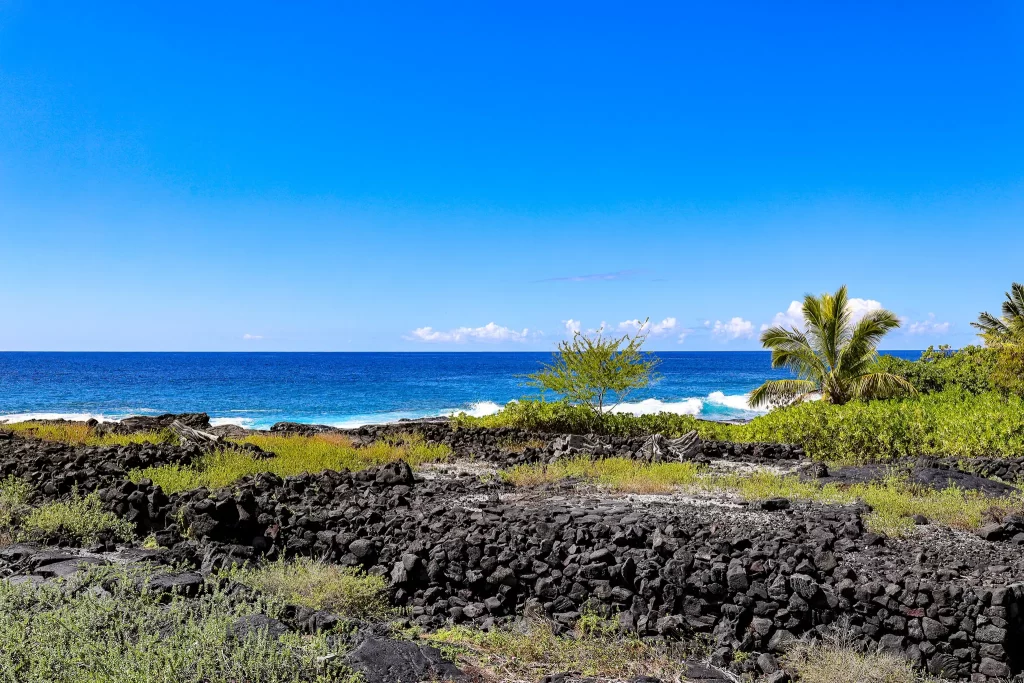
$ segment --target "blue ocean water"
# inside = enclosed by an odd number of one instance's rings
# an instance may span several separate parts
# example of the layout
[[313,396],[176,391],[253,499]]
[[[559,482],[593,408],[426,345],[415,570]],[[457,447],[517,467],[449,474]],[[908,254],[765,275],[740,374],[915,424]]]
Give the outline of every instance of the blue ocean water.
[[[62,353],[0,352],[0,420],[12,421],[37,418],[108,419],[168,412],[205,411],[216,424],[232,423],[262,429],[282,420],[348,426],[448,414],[459,410],[478,415],[490,414],[509,401],[537,393],[524,385],[522,377],[551,360],[551,353]],[[768,352],[659,352],[661,380],[647,390],[633,394],[620,409],[635,413],[668,411],[715,419],[746,418],[758,414],[748,408],[745,395],[766,379],[788,376],[786,372],[771,370]],[[891,351],[893,355],[915,359],[921,351]]]

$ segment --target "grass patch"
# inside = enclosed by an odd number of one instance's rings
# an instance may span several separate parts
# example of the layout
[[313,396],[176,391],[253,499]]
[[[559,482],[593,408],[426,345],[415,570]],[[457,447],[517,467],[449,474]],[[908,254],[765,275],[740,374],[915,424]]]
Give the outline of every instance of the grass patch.
[[282,560],[266,564],[258,568],[235,570],[231,576],[234,580],[286,602],[316,610],[328,610],[347,617],[359,619],[385,619],[392,611],[386,596],[387,582],[381,577],[357,570],[306,558],[286,562]]
[[914,527],[912,516],[921,513],[932,522],[959,529],[976,529],[992,511],[1008,512],[1024,510],[1024,493],[995,498],[953,486],[938,490],[910,483],[905,477],[890,475],[876,482],[846,486],[830,483],[824,485],[802,479],[797,475],[781,475],[765,471],[717,474],[692,463],[644,464],[628,458],[609,458],[595,461],[582,457],[559,461],[553,464],[520,465],[501,472],[503,479],[517,486],[533,486],[570,479],[591,481],[618,491],[638,493],[668,493],[674,490],[717,493],[728,492],[752,501],[777,497],[831,504],[867,503],[874,509],[865,520],[872,531],[895,537],[907,535]]
[[803,683],[939,683],[939,680],[917,672],[905,658],[889,654],[862,651],[848,629],[836,627],[823,640],[812,643],[799,642],[791,646],[783,658],[785,666]]
[[570,671],[584,677],[627,680],[643,675],[656,677],[662,680],[681,680],[685,669],[684,658],[687,653],[681,648],[670,651],[661,646],[619,633],[614,623],[585,615],[569,635],[556,635],[548,622],[528,619],[521,621],[514,628],[485,631],[458,626],[442,629],[425,637],[448,656],[488,673],[494,679],[504,682],[535,682],[548,673]]
[[1024,398],[992,392],[975,395],[959,390],[950,390],[895,400],[863,402],[857,401],[840,406],[814,401],[778,409],[740,426],[698,420],[692,416],[664,413],[649,415],[608,414],[597,420],[586,407],[527,400],[511,403],[494,415],[476,418],[462,414],[453,420],[456,427],[512,427],[525,430],[583,434],[593,432],[624,436],[639,436],[656,433],[675,438],[695,429],[702,439],[750,443],[788,443],[802,446],[812,458],[839,463],[873,462],[920,455],[961,457],[1014,457],[1024,453]]
[[168,605],[138,587],[140,575],[130,570],[105,568],[91,572],[74,591],[60,585],[32,588],[0,582],[0,681],[27,683],[192,683],[215,681],[295,683],[310,681],[329,683],[354,680],[352,672],[328,655],[336,654],[325,636],[302,636],[290,632],[277,641],[258,630],[237,638],[231,628],[238,618],[257,612],[276,617],[278,607],[270,603],[235,603],[211,582],[206,593],[195,599],[173,598]]
[[427,444],[420,435],[411,434],[398,436],[357,449],[348,437],[339,434],[299,435],[268,435],[251,435],[238,442],[254,444],[275,455],[268,458],[259,458],[249,451],[230,448],[211,453],[189,466],[169,465],[134,471],[130,474],[134,482],[147,477],[169,494],[202,486],[213,489],[224,487],[245,476],[268,472],[284,477],[329,470],[360,470],[403,459],[412,466],[446,459],[452,453],[447,446]]
[[94,543],[102,534],[109,534],[118,540],[127,541],[133,537],[134,528],[131,523],[110,512],[104,511],[99,497],[95,492],[82,496],[75,490],[68,500],[53,502],[29,509],[21,520],[18,538],[24,540],[38,540],[64,536],[73,538],[84,544]]
[[134,443],[178,444],[177,436],[169,430],[150,431],[127,434],[98,434],[95,429],[83,423],[72,422],[62,423],[49,423],[29,421],[20,423],[0,424],[0,430],[12,432],[20,435],[44,440],[89,446],[126,445]]
[[24,515],[28,509],[28,502],[32,493],[32,487],[27,483],[12,474],[0,482],[0,545],[10,544],[15,539],[15,525]]

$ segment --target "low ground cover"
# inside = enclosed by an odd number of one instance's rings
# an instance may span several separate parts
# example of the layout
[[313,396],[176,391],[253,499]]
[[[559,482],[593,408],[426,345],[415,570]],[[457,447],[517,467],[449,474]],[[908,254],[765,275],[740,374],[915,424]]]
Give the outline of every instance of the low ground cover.
[[23,436],[32,437],[47,441],[53,441],[90,446],[125,445],[136,443],[174,444],[178,442],[177,437],[169,430],[139,432],[128,434],[100,434],[92,427],[80,422],[48,423],[29,421],[25,422],[0,424],[0,430],[13,432]]
[[82,495],[76,490],[67,499],[34,506],[29,504],[32,493],[32,487],[16,477],[10,476],[0,482],[0,544],[18,540],[44,540],[58,538],[65,538],[87,545],[94,542],[103,534],[108,534],[118,540],[126,541],[132,539],[134,529],[132,524],[112,513],[103,510],[101,501],[96,493]]
[[517,486],[532,486],[571,479],[590,481],[614,490],[635,493],[669,493],[676,490],[692,492],[730,493],[751,501],[780,497],[829,504],[867,503],[872,509],[866,520],[873,531],[891,536],[907,535],[914,526],[913,515],[923,515],[932,522],[959,529],[974,529],[981,525],[989,514],[1024,510],[1024,494],[993,498],[952,486],[938,491],[911,483],[899,476],[891,475],[879,481],[845,486],[834,483],[821,485],[811,480],[803,480],[796,474],[783,475],[765,471],[745,473],[716,473],[693,463],[644,464],[628,458],[610,458],[597,460],[581,457],[548,464],[520,465],[504,471],[501,477]]
[[788,670],[796,674],[802,683],[940,683],[940,681],[916,670],[906,658],[893,654],[881,652],[865,652],[859,647],[848,629],[840,625],[833,627],[823,639],[815,641],[800,641],[793,643],[784,656],[783,661]]
[[602,433],[621,436],[639,436],[656,433],[677,437],[694,430],[704,439],[749,443],[766,442],[802,445],[811,457],[825,461],[845,463],[875,462],[920,455],[961,457],[959,458],[1024,456],[1024,399],[990,392],[978,395],[955,390],[886,401],[852,402],[841,406],[813,401],[775,410],[740,426],[698,420],[692,416],[663,413],[652,415],[607,414],[598,419],[587,408],[543,401],[512,402],[497,414],[478,418],[460,414],[453,423],[458,427],[510,427],[534,431],[569,433]]
[[237,442],[257,445],[274,456],[267,458],[244,449],[226,448],[210,453],[191,465],[166,465],[132,472],[133,480],[150,479],[167,493],[171,493],[203,487],[214,489],[226,486],[245,476],[268,472],[284,477],[329,470],[360,470],[403,459],[412,466],[447,459],[452,453],[447,446],[426,443],[420,435],[406,434],[357,448],[347,436],[336,434],[320,434],[311,436],[266,434],[249,436]]
[[237,631],[234,627],[240,617],[257,613],[275,616],[279,606],[265,601],[237,602],[218,590],[213,581],[199,598],[162,600],[140,588],[140,576],[130,570],[104,568],[77,582],[74,591],[61,584],[31,588],[0,581],[0,681],[23,683],[194,683],[217,681],[329,682],[355,680],[350,670],[330,656],[336,654],[326,636],[305,636],[287,632],[277,641],[264,630]]
[[584,615],[571,633],[557,636],[548,621],[525,619],[512,628],[485,631],[454,625],[429,635],[427,639],[450,657],[485,673],[487,677],[504,682],[534,682],[553,672],[572,672],[583,677],[597,676],[609,680],[630,680],[640,676],[650,676],[665,680],[680,680],[686,668],[685,659],[689,653],[681,643],[670,651],[662,646],[620,633],[614,623],[589,615]]
[[355,619],[384,619],[392,613],[386,594],[388,584],[383,578],[354,569],[307,558],[301,558],[286,562],[282,560],[258,567],[235,570],[231,575],[234,580],[287,603],[306,607],[316,610],[326,610]]

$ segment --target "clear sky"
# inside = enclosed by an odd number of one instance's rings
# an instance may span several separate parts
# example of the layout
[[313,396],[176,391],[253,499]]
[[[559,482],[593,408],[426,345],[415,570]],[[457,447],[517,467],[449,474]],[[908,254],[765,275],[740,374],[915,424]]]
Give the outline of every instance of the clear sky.
[[1007,2],[325,3],[75,3],[0,1],[0,350],[549,350],[577,321],[584,329],[651,316],[653,349],[754,349],[759,330],[804,294],[848,284],[853,297],[880,302],[907,320],[885,343],[891,349],[973,341],[970,323],[981,309],[995,310],[1012,281],[1024,279],[1024,3]]

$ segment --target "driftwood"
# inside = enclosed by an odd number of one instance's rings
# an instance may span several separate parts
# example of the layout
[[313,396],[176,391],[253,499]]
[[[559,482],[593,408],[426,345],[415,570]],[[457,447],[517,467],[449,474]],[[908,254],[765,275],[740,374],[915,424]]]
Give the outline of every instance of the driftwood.
[[221,438],[211,433],[190,427],[177,419],[170,424],[169,429],[177,435],[182,445],[188,444],[202,446],[218,445],[222,442]]
[[649,463],[666,462],[680,462],[694,459],[702,453],[701,441],[695,430],[675,439],[669,439],[660,434],[655,434],[649,437],[635,453],[636,459]]

